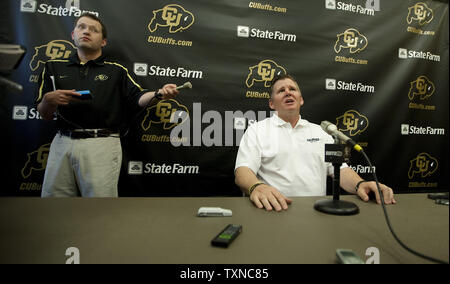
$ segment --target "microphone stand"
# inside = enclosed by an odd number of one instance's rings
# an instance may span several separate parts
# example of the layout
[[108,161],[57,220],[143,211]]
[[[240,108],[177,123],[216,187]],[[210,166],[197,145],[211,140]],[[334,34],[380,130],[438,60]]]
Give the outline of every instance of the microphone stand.
[[23,91],[23,86],[0,75],[0,87],[4,87],[9,90],[13,92],[20,93]]
[[334,168],[333,187],[333,199],[324,199],[316,201],[314,205],[314,208],[319,211],[327,214],[338,215],[353,215],[359,213],[359,209],[357,205],[351,202],[340,200],[340,170],[342,163],[348,161],[350,157],[350,153],[351,149],[347,146],[339,143],[341,141],[334,135],[335,144],[325,144],[325,162],[331,162]]

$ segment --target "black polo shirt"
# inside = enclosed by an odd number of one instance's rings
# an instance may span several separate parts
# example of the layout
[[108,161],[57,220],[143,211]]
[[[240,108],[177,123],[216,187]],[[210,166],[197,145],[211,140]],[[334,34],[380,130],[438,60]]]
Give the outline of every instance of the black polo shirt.
[[125,120],[129,111],[129,117],[139,110],[138,102],[141,95],[147,91],[141,88],[133,79],[128,72],[127,68],[116,62],[110,61],[103,55],[94,60],[81,64],[77,54],[75,55],[65,60],[49,60],[46,64],[40,79],[37,99],[36,104],[40,103],[45,94],[55,89],[70,90],[75,89],[76,91],[89,90],[93,96],[93,100],[83,100],[71,102],[66,106],[58,106],[58,112],[63,117],[58,117],[57,122],[58,129],[63,130],[69,130],[78,128],[89,129],[93,129],[106,128],[117,132]]

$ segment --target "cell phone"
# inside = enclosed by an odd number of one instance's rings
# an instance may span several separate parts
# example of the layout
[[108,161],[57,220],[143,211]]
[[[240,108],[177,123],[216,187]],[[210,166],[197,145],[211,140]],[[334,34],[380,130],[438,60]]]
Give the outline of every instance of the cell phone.
[[353,250],[347,249],[337,249],[336,251],[336,255],[339,263],[342,264],[364,264],[364,262]]
[[428,194],[428,198],[431,199],[435,200],[438,199],[449,199],[449,194],[448,192],[445,192],[441,193],[430,193]]
[[212,246],[224,247],[228,247],[236,238],[242,231],[242,225],[239,225],[229,224],[211,241]]
[[89,100],[93,99],[93,97],[90,91],[88,90],[82,90],[80,91],[74,91],[76,92],[80,94],[82,95],[80,96],[76,96],[74,95],[72,96],[78,99],[85,100]]
[[449,199],[435,199],[435,203],[437,204],[450,206],[449,205]]

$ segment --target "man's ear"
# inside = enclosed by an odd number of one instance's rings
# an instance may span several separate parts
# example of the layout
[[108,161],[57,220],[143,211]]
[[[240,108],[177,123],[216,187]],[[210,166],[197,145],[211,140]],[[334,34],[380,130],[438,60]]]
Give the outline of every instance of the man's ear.
[[106,38],[102,40],[101,48],[102,47],[103,47],[107,45],[107,39]]
[[273,101],[270,97],[269,102],[269,106],[272,110],[276,109],[274,107]]

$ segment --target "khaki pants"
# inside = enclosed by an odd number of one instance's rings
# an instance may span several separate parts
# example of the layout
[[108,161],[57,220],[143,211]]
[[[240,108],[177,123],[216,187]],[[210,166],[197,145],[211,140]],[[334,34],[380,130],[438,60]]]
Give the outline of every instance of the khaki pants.
[[122,151],[119,137],[109,137],[78,139],[73,139],[56,133],[51,145],[44,178],[41,197],[74,197],[78,196],[87,197],[118,197],[118,188],[117,190],[122,158]]

